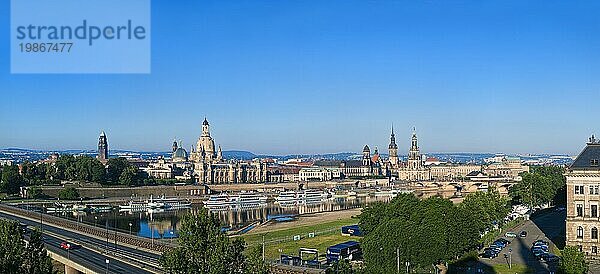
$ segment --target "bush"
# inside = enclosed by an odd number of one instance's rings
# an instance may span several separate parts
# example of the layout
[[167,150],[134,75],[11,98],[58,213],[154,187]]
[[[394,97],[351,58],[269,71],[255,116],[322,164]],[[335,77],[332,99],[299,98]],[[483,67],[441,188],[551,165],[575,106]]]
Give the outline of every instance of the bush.
[[59,199],[68,200],[75,200],[79,198],[80,197],[79,193],[77,189],[73,187],[68,187],[59,191],[58,196]]

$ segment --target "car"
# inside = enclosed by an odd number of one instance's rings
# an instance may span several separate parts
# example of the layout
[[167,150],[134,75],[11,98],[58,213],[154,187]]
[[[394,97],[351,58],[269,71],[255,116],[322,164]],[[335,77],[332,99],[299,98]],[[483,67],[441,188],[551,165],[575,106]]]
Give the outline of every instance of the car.
[[494,258],[498,256],[499,252],[494,251],[496,250],[486,248],[481,256],[481,257],[485,258],[489,258],[490,259]]
[[517,234],[513,232],[506,232],[505,235],[505,237],[510,238],[516,238],[517,236]]
[[501,241],[496,241],[492,244],[498,246],[502,248],[506,247],[507,244]]
[[80,248],[82,246],[73,243],[69,243],[69,242],[64,241],[60,243],[59,247],[66,250],[71,250]]
[[499,241],[505,243],[507,245],[511,243],[512,242],[503,238],[500,238],[495,241]]
[[533,248],[532,246],[532,251],[537,250],[542,250],[546,252],[548,251],[548,247],[546,246],[534,246]]
[[527,231],[521,231],[519,235],[520,238],[525,238],[527,235]]
[[550,253],[546,253],[540,256],[540,260],[544,261],[545,262],[556,262],[560,260],[560,258],[554,254]]
[[535,249],[537,250],[533,250],[533,255],[537,258],[539,259],[546,254],[547,254],[549,253],[540,249]]
[[544,240],[539,239],[539,240],[534,241],[532,245],[541,244],[547,245],[550,243]]

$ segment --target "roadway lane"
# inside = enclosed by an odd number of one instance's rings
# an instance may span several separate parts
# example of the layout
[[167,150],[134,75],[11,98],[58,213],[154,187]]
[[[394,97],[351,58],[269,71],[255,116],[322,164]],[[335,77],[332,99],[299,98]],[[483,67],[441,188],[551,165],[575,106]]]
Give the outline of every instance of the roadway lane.
[[[158,262],[160,255],[129,247],[117,244],[117,245],[109,241],[108,246],[106,240],[103,240],[67,230],[46,224],[44,224],[43,227],[44,231],[48,231],[60,235],[66,239],[75,239],[75,241],[81,244],[86,244],[94,246],[99,249],[103,250],[108,249],[109,252],[113,252],[131,259],[147,264],[148,267],[158,265]],[[34,221],[20,217],[11,215],[1,212],[0,213],[0,218],[15,220],[31,226],[39,226],[41,222]]]
[[105,260],[109,259],[108,273],[132,273],[147,274],[151,272],[135,267],[123,262],[105,256],[85,247],[80,248],[68,251],[62,249],[58,246],[63,240],[44,233],[43,238],[45,245],[48,250],[63,256],[97,273],[106,273],[106,265]]

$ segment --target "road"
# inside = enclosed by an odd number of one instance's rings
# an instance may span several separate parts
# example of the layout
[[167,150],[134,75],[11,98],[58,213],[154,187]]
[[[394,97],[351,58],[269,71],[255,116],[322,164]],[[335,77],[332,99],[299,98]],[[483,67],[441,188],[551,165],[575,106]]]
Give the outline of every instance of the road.
[[[50,232],[53,234],[60,235],[61,239],[46,233],[44,235],[44,240],[48,249],[65,256],[69,255],[71,259],[76,262],[87,267],[94,267],[91,269],[102,269],[100,273],[105,272],[106,267],[105,260],[108,256],[101,254],[107,251],[117,256],[120,260],[109,258],[110,262],[109,269],[111,273],[152,273],[148,271],[123,262],[120,258],[127,258],[130,260],[134,260],[136,265],[145,262],[143,267],[147,269],[157,265],[160,255],[117,244],[103,240],[88,236],[45,224],[43,224],[43,228],[44,232]],[[73,250],[69,254],[64,250],[60,249],[58,246],[64,239],[69,239],[84,246],[81,249]],[[30,226],[39,226],[41,222],[38,222],[0,212],[0,218],[15,220]]]
[[551,252],[556,249],[557,245],[562,248],[564,243],[553,242],[564,234],[566,214],[565,211],[555,211],[551,209],[546,212],[541,213],[532,220],[527,220],[520,225],[508,231],[518,234],[522,231],[527,231],[528,235],[524,238],[510,238],[502,237],[511,241],[509,245],[502,250],[499,256],[493,259],[480,259],[483,263],[492,265],[501,264],[508,265],[508,260],[509,250],[512,249],[511,255],[512,259],[512,264],[526,265],[534,270],[535,273],[545,273],[556,272],[557,267],[557,263],[544,263],[536,259],[530,249],[534,241],[541,239],[550,243],[549,250]]

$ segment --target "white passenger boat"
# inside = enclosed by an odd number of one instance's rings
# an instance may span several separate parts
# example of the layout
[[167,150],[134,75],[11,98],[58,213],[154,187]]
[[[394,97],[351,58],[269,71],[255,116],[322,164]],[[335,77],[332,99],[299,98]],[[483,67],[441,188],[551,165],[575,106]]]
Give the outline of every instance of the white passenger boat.
[[276,202],[282,206],[288,206],[297,205],[310,204],[321,203],[329,197],[329,194],[326,192],[318,190],[314,190],[308,189],[310,190],[292,191],[288,191],[280,192],[277,198],[276,197]]
[[208,200],[203,202],[205,206],[210,209],[216,210],[220,209],[253,208],[267,205],[267,197],[263,194],[255,192],[241,192],[237,194],[230,195],[226,193],[222,193],[215,195],[210,195]]

